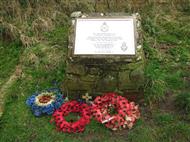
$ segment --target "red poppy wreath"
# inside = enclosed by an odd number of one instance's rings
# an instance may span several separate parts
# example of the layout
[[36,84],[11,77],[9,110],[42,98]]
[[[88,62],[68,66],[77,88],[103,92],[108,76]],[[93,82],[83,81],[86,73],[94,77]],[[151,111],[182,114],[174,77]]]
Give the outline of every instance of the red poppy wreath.
[[[94,117],[97,121],[102,123],[105,124],[106,127],[112,129],[112,130],[116,130],[124,128],[127,126],[128,128],[132,128],[132,127],[137,119],[140,117],[140,113],[138,107],[134,102],[130,102],[125,98],[116,94],[112,93],[107,93],[102,96],[98,96],[94,101],[92,107],[92,113]],[[112,111],[115,110],[115,113]]]
[[[76,102],[78,101],[70,101],[65,103],[58,109],[53,113],[53,120],[55,121],[57,129],[60,131],[70,133],[74,133],[83,132],[85,130],[85,126],[90,122],[91,115],[90,112],[90,108],[87,104]],[[78,121],[72,122],[67,122],[64,117],[71,113],[71,112],[76,113],[80,113],[80,119]]]

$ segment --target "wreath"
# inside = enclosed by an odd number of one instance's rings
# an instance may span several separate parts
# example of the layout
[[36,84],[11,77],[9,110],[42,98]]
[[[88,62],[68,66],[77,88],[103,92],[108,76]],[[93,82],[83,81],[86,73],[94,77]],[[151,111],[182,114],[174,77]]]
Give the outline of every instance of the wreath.
[[[128,127],[128,128],[132,128],[132,127],[137,119],[140,117],[140,113],[138,107],[134,102],[130,102],[125,98],[116,94],[112,93],[108,93],[101,96],[96,97],[92,105],[92,114],[97,121],[102,123],[105,124],[106,127],[112,129],[112,130],[116,130]],[[114,109],[115,111],[114,115],[113,113],[112,115]]]
[[32,111],[35,116],[42,116],[40,115],[45,114],[49,115],[53,114],[53,112],[61,106],[63,102],[64,101],[63,96],[59,90],[60,89],[49,89],[38,93],[35,93],[26,100],[26,104],[30,107]]
[[[70,133],[76,133],[83,132],[85,130],[85,126],[90,122],[91,115],[90,111],[90,107],[86,104],[84,103],[80,103],[76,101],[71,101],[64,103],[60,108],[53,113],[53,117],[52,121],[55,121],[58,132],[59,131]],[[80,119],[74,122],[70,122],[66,121],[65,117],[71,113],[80,113]]]

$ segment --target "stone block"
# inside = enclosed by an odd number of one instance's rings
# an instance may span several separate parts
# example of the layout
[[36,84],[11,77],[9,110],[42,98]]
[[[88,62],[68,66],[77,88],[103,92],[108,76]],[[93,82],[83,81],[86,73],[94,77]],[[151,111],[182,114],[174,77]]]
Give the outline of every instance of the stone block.
[[117,72],[106,72],[106,74],[99,76],[99,79],[97,80],[96,85],[94,89],[95,90],[98,92],[111,92],[117,90],[118,79],[117,76]]
[[68,79],[68,78],[65,80],[63,85],[62,88],[64,92],[69,92],[70,95],[70,91],[76,91],[74,92],[80,91],[87,92],[91,92],[92,89],[94,85],[94,82],[82,81],[79,77],[75,76],[73,76],[73,78]]
[[85,76],[81,76],[80,79],[81,80],[87,82],[93,82],[97,81],[98,77],[99,76],[87,74]]
[[144,79],[145,81],[144,76],[144,66],[142,65],[140,66],[132,71],[131,70],[130,77],[130,78],[134,83],[137,88],[141,88],[140,87],[142,88],[144,84]]
[[135,87],[132,80],[130,78],[130,71],[128,70],[120,72],[119,71],[118,80],[118,87],[120,91],[121,89],[121,91],[129,89],[130,90],[134,89]]
[[81,75],[85,75],[85,69],[82,65],[78,64],[68,64],[67,68],[66,69],[66,74],[70,74]]
[[99,76],[101,74],[101,70],[98,68],[94,66],[87,66],[86,70],[87,74],[92,75]]

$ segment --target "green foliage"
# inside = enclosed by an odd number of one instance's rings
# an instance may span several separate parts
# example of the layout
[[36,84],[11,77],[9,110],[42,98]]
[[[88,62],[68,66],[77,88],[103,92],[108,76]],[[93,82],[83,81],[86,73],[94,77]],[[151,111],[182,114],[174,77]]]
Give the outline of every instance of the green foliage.
[[177,95],[175,102],[176,102],[176,106],[181,110],[184,112],[187,112],[185,113],[190,114],[190,93],[181,93]]
[[158,35],[158,28],[155,22],[156,21],[152,21],[154,20],[150,17],[146,17],[146,19],[143,19],[142,22],[142,27],[146,34],[150,34],[149,35],[154,37]]
[[70,113],[69,115],[65,116],[65,120],[69,122],[74,122],[79,120],[80,118],[80,114],[78,113]]
[[134,142],[140,142],[138,141],[145,142],[155,142],[154,138],[155,132],[154,128],[149,126],[144,122],[141,120],[139,120],[137,124],[133,129],[129,131],[127,141]]
[[178,90],[183,88],[186,86],[183,80],[184,72],[186,71],[182,68],[186,68],[186,64],[189,60],[189,49],[187,48],[179,49],[181,48],[173,48],[169,49],[169,55],[167,54],[165,55],[156,49],[150,47],[145,41],[144,46],[145,52],[148,59],[148,61],[145,67],[145,75],[146,79],[145,90],[145,99],[149,102],[159,101],[160,100],[164,98],[167,91],[170,90]]
[[174,89],[178,90],[176,89],[182,89],[184,87],[184,83],[182,79],[182,75],[181,71],[177,71],[175,72],[171,71],[171,72],[167,74],[165,78],[165,82],[166,82],[168,87],[173,90]]
[[156,113],[155,113],[153,117],[155,122],[158,126],[163,126],[168,125],[175,122],[176,121],[174,116],[168,113],[162,113],[164,112],[160,113],[162,112],[158,112]]
[[41,87],[42,88],[51,86],[53,82],[62,83],[60,82],[64,79],[65,65],[65,59],[64,61],[65,49],[63,48],[58,48],[54,47],[54,48],[44,45],[40,44],[32,48],[25,50],[23,57],[22,59],[21,57],[21,63],[24,65],[23,70],[27,76],[26,80],[27,79],[29,79],[32,77],[36,84],[36,85],[40,85]]
[[175,141],[176,142],[186,142],[190,140],[189,134],[190,130],[189,124],[179,120],[178,118],[179,117],[175,115],[170,113],[162,112],[158,111],[160,112],[154,112],[153,115],[153,121],[155,125],[156,123],[156,141],[169,142]]
[[49,42],[50,40],[50,44],[55,45],[57,44],[58,45],[62,46],[67,47],[67,42],[68,30],[68,26],[63,26],[65,27],[59,27],[55,28],[52,32],[49,32],[45,33],[45,37],[46,37]]
[[145,68],[145,76],[146,80],[145,89],[145,98],[149,103],[152,101],[158,101],[164,98],[166,90],[167,90],[167,84],[164,79],[165,79],[166,74],[165,74],[163,66],[163,62],[161,57],[159,54],[158,50],[157,50],[153,48],[149,47],[149,46],[145,41],[144,45],[145,53],[148,55],[146,55],[149,60],[146,65]]
[[186,142],[190,141],[190,135],[189,137],[190,128],[189,124],[187,124],[183,122],[181,122],[179,121],[174,123],[163,125],[162,129],[161,127],[158,132],[159,132],[158,137],[158,141],[167,142],[173,142],[171,141],[180,142]]
[[146,100],[150,101],[148,102],[155,101],[159,101],[164,98],[166,90],[167,90],[167,85],[165,81],[164,80],[165,75],[163,71],[160,67],[160,66],[159,62],[155,61],[150,61],[146,66],[145,73],[147,81],[146,86],[145,84],[146,89],[145,90],[145,94]]
[[181,4],[177,4],[177,8],[181,11],[187,14],[190,14],[190,1],[188,0],[181,0],[180,3]]
[[[174,91],[185,88],[189,82],[184,82],[183,76],[188,76],[188,74],[184,72],[188,72],[187,66],[190,61],[190,49],[188,45],[190,41],[188,37],[189,33],[190,25],[188,22],[184,22],[187,23],[184,28],[182,21],[188,21],[189,17],[183,16],[179,19],[174,18],[172,14],[166,16],[162,15],[163,11],[161,11],[152,4],[148,9],[152,11],[147,15],[143,13],[143,17],[142,24],[144,32],[144,49],[147,60],[147,63],[145,67],[145,74],[146,78],[145,89],[145,99],[149,102],[153,102],[164,98],[167,91],[170,90]],[[158,13],[155,12],[160,12]]]
[[21,54],[23,50],[19,43],[4,44],[0,43],[0,85],[8,78],[15,69],[15,67],[18,63],[19,61],[19,57]]
[[162,34],[158,36],[158,39],[160,43],[163,43],[169,45],[175,45],[179,43],[179,42],[178,38],[174,35],[168,34]]
[[[142,109],[142,117],[131,130],[127,131],[112,132],[99,123],[92,119],[91,123],[86,127],[86,131],[81,134],[66,134],[55,131],[55,125],[49,123],[51,116],[37,118],[33,116],[30,110],[25,104],[26,99],[34,92],[54,86],[56,87],[60,86],[64,78],[65,68],[65,52],[67,47],[68,29],[68,17],[72,11],[80,10],[93,12],[94,10],[101,11],[125,11],[128,4],[127,11],[129,12],[136,7],[131,5],[127,1],[115,4],[115,1],[102,1],[95,6],[93,2],[88,0],[84,1],[78,0],[65,1],[61,0],[50,1],[46,0],[34,0],[30,1],[31,8],[27,6],[28,0],[18,0],[21,7],[17,7],[15,1],[7,1],[3,0],[0,4],[3,3],[5,7],[2,11],[4,18],[13,22],[13,25],[17,25],[29,36],[36,36],[27,26],[22,24],[23,17],[27,17],[30,21],[23,21],[30,24],[30,26],[35,17],[42,16],[52,18],[57,27],[51,32],[45,33],[45,38],[43,44],[39,44],[31,48],[27,48],[24,52],[20,45],[15,43],[7,45],[1,44],[0,49],[0,84],[1,86],[14,70],[16,65],[20,63],[22,67],[23,76],[11,85],[10,89],[6,92],[6,103],[4,115],[0,119],[0,141],[4,142],[15,141],[35,141],[46,142],[50,141],[79,142],[129,142],[186,142],[190,141],[189,132],[190,134],[190,125],[182,120],[179,120],[177,114],[172,114],[164,112],[154,113],[152,116]],[[141,5],[141,9],[144,43],[144,48],[146,56],[146,60],[145,75],[146,79],[145,92],[145,100],[152,102],[156,102],[163,99],[167,90],[177,91],[179,92],[176,99],[176,107],[187,113],[186,117],[190,116],[190,93],[180,93],[183,90],[189,90],[189,70],[188,66],[190,61],[190,42],[189,38],[190,32],[189,15],[182,15],[178,11],[174,11],[175,6],[186,14],[189,14],[189,4],[180,3],[178,6],[172,1],[173,10],[169,4],[158,5],[152,1],[148,1]],[[68,119],[75,119],[76,116],[70,115]],[[0,27],[0,31],[2,35],[4,29]],[[56,17],[51,17],[54,13]],[[147,119],[144,114],[148,115]],[[23,54],[20,58],[21,52]],[[23,12],[25,15],[21,15]],[[185,76],[187,81],[185,82]]]
[[190,48],[181,46],[179,47],[169,49],[169,52],[172,56],[173,60],[175,60],[177,62],[183,63],[184,64],[189,61],[190,61],[190,53],[189,55],[190,51]]
[[28,0],[19,0],[19,2],[22,8],[27,8],[28,4]]
[[93,1],[89,0],[64,0],[64,1],[62,0],[58,2],[65,14],[66,13],[68,15],[70,15],[71,12],[76,11],[91,12],[95,11],[94,10],[93,3],[94,5]]

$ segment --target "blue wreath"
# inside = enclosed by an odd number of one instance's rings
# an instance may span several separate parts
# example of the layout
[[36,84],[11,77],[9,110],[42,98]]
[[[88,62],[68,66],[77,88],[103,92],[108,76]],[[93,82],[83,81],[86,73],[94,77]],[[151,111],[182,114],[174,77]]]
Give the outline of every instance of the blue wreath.
[[[57,109],[61,106],[64,101],[63,95],[62,94],[59,89],[54,89],[54,88],[52,89],[48,89],[38,93],[35,93],[26,100],[26,104],[30,107],[31,107],[31,109],[34,115],[36,116],[40,116],[44,114],[50,115]],[[54,101],[50,104],[44,106],[40,106],[35,103],[35,101],[36,97],[42,93],[44,92],[53,92],[55,96],[55,101]]]

